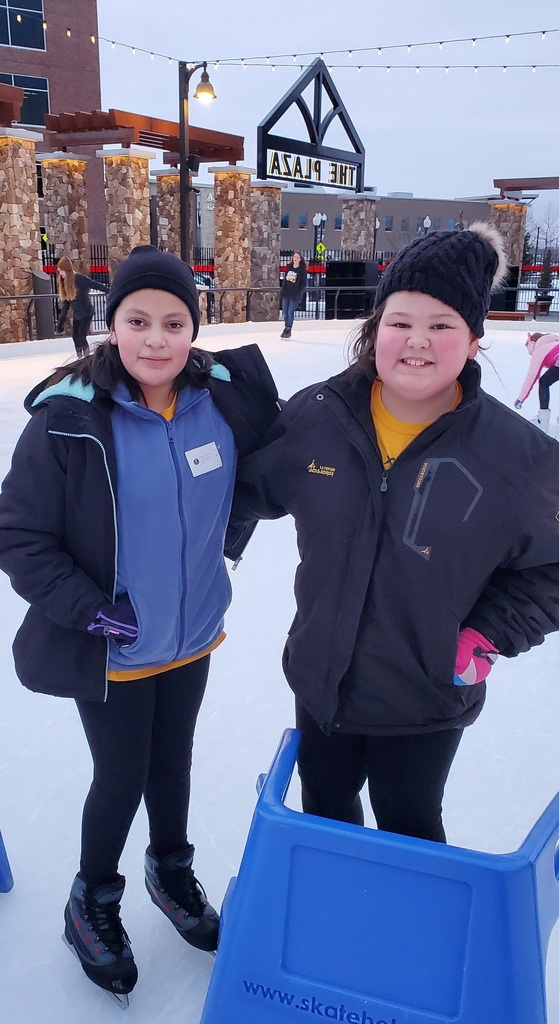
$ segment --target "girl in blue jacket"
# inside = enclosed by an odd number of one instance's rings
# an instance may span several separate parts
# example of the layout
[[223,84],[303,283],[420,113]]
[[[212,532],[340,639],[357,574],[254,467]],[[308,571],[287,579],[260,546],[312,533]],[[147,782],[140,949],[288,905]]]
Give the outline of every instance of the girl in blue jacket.
[[117,868],[127,836],[142,797],[147,808],[150,841],[145,858],[145,882],[151,897],[188,943],[208,951],[216,949],[219,919],[192,871],[194,848],[187,836],[191,759],[195,723],[206,686],[211,652],[224,640],[223,619],[232,594],[223,556],[238,453],[252,451],[277,413],[277,392],[265,363],[256,345],[214,357],[191,346],[199,330],[198,297],[192,270],[173,255],[142,245],[117,267],[107,301],[108,338],[90,355],[58,371],[26,400],[32,418],[20,438],[0,498],[0,564],[30,608],[14,642],[16,672],[29,689],[75,698],[93,759],[94,778],[84,806],[80,865],[65,911],[65,939],[77,954],[88,977],[126,1004],[138,973],[119,911],[125,880]]

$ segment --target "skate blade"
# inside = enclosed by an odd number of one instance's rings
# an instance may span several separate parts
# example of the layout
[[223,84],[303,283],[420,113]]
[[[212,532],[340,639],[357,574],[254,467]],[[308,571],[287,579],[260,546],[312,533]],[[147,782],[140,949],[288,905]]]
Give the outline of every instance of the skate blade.
[[[129,998],[128,994],[123,994],[114,992],[107,989],[104,989],[100,986],[96,986],[102,991],[106,992],[106,994],[114,998],[122,1010],[125,1010],[129,1008]],[[81,964],[81,962],[73,944],[69,942],[64,932],[63,932],[61,937],[63,942],[66,946]]]

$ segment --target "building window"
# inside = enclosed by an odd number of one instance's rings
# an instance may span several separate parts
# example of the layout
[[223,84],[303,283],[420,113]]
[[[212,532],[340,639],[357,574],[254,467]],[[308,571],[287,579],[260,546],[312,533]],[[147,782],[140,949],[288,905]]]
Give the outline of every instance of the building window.
[[450,230],[454,230],[455,226],[455,219],[453,218],[448,218],[447,225],[447,229]]
[[6,45],[15,47],[45,50],[45,33],[43,27],[44,17],[43,0],[0,0],[0,45]]
[[298,215],[298,225],[299,229],[307,229],[307,212],[300,212]]
[[281,228],[289,228],[289,213],[287,212],[282,212],[281,217]]
[[389,232],[393,230],[393,223],[394,219],[392,215],[390,215],[385,217],[385,231]]
[[339,231],[343,230],[342,229],[342,214],[336,214],[334,218],[334,230]]
[[435,217],[433,218],[433,222],[432,224],[433,230],[439,230],[441,224],[440,217]]
[[405,233],[409,232],[409,217],[403,217],[401,221],[401,232]]
[[0,73],[0,83],[6,84],[22,88],[25,92],[20,114],[20,124],[44,127],[44,115],[49,113],[48,82],[46,78],[4,73]]

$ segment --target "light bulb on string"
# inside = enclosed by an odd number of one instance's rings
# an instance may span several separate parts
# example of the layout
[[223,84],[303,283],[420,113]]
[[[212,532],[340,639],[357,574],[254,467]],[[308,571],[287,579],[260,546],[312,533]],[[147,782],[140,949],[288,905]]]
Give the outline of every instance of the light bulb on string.
[[377,50],[377,54],[379,57],[382,53],[382,48],[379,47]]
[[506,45],[510,43],[510,37],[508,34],[505,38]]
[[115,48],[115,44],[116,45],[114,41],[111,42],[111,47],[114,51]]
[[20,13],[19,12],[16,16],[16,21],[19,23],[21,23],[22,19],[22,17]]
[[90,37],[90,40],[92,44],[95,44],[96,40],[95,34],[94,36],[93,33]]
[[477,42],[475,38],[472,38],[471,43],[472,41],[472,46],[475,47]]
[[541,35],[541,39],[544,40],[545,40],[546,36],[546,31],[543,31]]
[[71,29],[68,28],[66,31],[66,35],[69,39],[71,36]]

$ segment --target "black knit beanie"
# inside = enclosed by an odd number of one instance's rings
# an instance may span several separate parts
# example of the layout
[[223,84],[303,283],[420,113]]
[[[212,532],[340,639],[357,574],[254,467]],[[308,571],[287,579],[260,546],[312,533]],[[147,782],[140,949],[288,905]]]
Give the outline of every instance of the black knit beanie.
[[134,248],[128,257],[119,264],[112,279],[106,305],[106,322],[110,328],[117,308],[126,296],[141,289],[155,289],[172,293],[184,302],[190,311],[194,325],[193,340],[197,337],[200,321],[199,300],[193,272],[190,267],[172,253],[164,252],[151,245],[141,245]]
[[502,237],[494,227],[485,222],[475,222],[468,230],[438,231],[416,238],[399,252],[383,273],[375,298],[375,309],[391,294],[400,291],[419,292],[432,296],[458,312],[468,325],[476,339],[484,336],[483,322],[489,309],[491,292],[497,289],[506,276],[507,268]]

